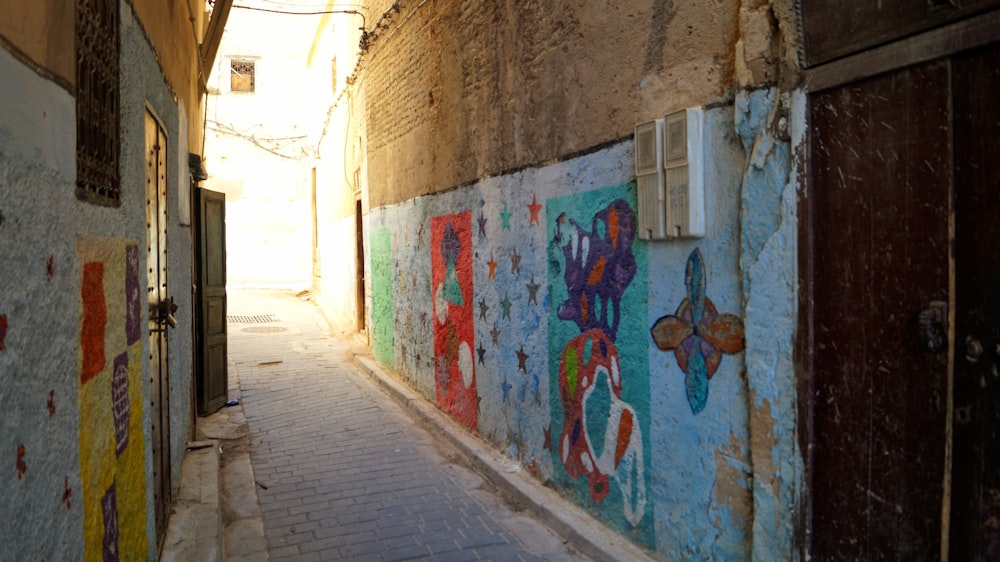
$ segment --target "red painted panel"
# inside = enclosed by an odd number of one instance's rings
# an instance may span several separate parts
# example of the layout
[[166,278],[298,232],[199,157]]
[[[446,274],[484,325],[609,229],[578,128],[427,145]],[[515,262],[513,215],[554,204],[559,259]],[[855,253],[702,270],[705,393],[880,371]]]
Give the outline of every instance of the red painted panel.
[[478,404],[473,353],[475,344],[474,329],[471,212],[431,218],[431,250],[434,321],[434,341],[436,396],[439,405],[472,430],[478,430]]
[[81,374],[81,383],[85,384],[101,372],[104,368],[106,363],[105,352],[105,333],[107,321],[107,309],[103,284],[104,262],[89,262],[84,264],[81,294],[83,309],[83,315],[81,331],[82,367]]

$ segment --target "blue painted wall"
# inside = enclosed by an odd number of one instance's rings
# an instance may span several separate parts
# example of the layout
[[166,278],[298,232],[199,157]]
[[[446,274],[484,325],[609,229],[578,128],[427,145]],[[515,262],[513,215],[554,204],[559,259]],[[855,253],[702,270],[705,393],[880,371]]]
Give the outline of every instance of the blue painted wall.
[[[794,559],[795,492],[803,470],[795,443],[795,403],[791,343],[795,296],[793,143],[773,138],[767,123],[780,101],[771,90],[740,94],[735,104],[707,110],[704,132],[707,234],[699,239],[647,242],[634,237],[636,203],[631,140],[559,163],[483,180],[463,188],[370,211],[367,228],[374,233],[370,265],[391,264],[391,306],[375,301],[387,291],[373,293],[372,310],[389,311],[392,329],[373,332],[378,359],[434,400],[434,374],[433,317],[431,225],[433,218],[470,211],[472,219],[474,351],[479,433],[511,458],[625,536],[672,559]],[[800,110],[800,98],[783,100]]]

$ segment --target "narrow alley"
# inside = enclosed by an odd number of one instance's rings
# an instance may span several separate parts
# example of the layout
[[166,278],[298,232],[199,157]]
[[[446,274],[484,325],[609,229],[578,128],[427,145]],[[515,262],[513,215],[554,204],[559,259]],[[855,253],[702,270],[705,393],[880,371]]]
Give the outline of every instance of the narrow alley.
[[290,291],[241,289],[230,292],[230,369],[239,379],[242,402],[249,425],[253,471],[258,490],[270,560],[584,560],[589,559],[529,516],[512,511],[481,477],[463,466],[463,456],[441,438],[428,432],[352,363],[354,351],[349,343],[327,336],[322,318],[313,303],[295,298]]

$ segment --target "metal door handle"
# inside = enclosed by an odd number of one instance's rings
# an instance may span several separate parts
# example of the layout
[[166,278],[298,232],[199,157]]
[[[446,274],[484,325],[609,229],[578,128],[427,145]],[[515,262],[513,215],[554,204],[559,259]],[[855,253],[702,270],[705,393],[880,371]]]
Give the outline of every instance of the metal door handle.
[[920,312],[918,318],[920,341],[925,350],[935,353],[939,353],[945,348],[947,341],[947,333],[946,328],[947,316],[947,303],[943,301],[932,301],[927,308]]

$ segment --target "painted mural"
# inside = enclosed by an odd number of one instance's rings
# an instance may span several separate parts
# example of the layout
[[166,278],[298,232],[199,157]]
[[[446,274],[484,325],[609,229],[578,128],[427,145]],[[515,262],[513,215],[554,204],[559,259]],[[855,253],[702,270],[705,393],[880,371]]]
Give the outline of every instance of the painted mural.
[[391,232],[387,229],[381,229],[371,233],[370,242],[372,281],[371,279],[372,303],[372,330],[373,352],[375,359],[381,363],[390,367],[394,366],[393,308],[392,277],[392,261]]
[[737,316],[726,313],[719,313],[712,301],[706,294],[706,281],[705,266],[700,250],[696,248],[690,255],[687,261],[684,283],[687,293],[674,314],[660,317],[650,329],[653,340],[661,351],[673,351],[678,365],[685,374],[685,385],[688,402],[694,415],[701,412],[707,403],[709,382],[721,363],[723,354],[734,354],[744,349],[743,323]]
[[582,502],[598,512],[608,522],[646,545],[652,542],[652,504],[646,500],[650,478],[648,353],[641,319],[646,317],[645,287],[646,271],[645,246],[634,245],[636,226],[634,185],[627,184],[581,194],[548,199],[545,204],[549,225],[549,289],[556,307],[551,308],[549,322],[549,371],[550,391],[551,425],[546,435],[552,440],[556,482],[576,492]]
[[[84,517],[84,560],[120,560],[143,559],[148,556],[145,448],[142,420],[142,374],[141,307],[138,244],[131,240],[85,237],[78,240],[77,249],[82,271],[80,299],[82,312],[80,331],[80,372],[78,386],[80,421],[79,427],[80,471]],[[71,494],[67,483],[63,498],[68,507]]]
[[471,211],[457,214],[432,217],[431,222],[431,258],[433,295],[435,382],[437,403],[473,431],[478,428],[478,398],[476,389],[473,284],[471,223]]

